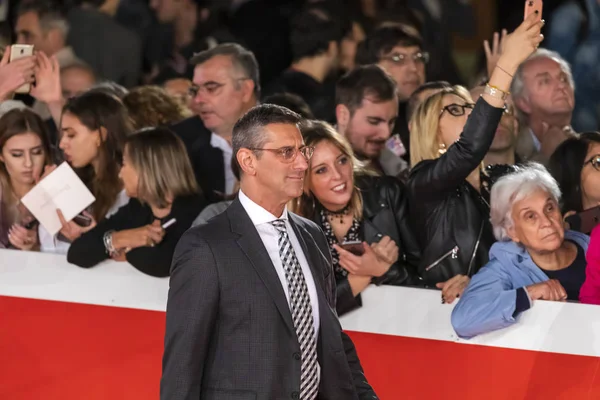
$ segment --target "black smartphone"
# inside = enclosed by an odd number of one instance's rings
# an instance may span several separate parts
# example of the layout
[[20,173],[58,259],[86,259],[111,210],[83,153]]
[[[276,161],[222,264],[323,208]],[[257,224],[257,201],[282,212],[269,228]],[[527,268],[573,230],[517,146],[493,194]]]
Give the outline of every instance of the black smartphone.
[[597,206],[574,215],[568,217],[564,220],[569,224],[570,229],[576,231],[586,234],[590,234],[594,227],[600,223],[600,206]]
[[363,245],[364,244],[360,241],[352,241],[348,242],[345,242],[340,245],[343,249],[350,252],[355,255],[359,256],[363,255],[365,251]]
[[79,214],[73,218],[73,222],[74,222],[78,225],[83,227],[87,227],[91,225],[92,221],[91,218],[88,217],[82,214]]
[[38,221],[35,219],[31,220],[31,221],[24,225],[24,228],[28,230],[34,229],[38,225]]

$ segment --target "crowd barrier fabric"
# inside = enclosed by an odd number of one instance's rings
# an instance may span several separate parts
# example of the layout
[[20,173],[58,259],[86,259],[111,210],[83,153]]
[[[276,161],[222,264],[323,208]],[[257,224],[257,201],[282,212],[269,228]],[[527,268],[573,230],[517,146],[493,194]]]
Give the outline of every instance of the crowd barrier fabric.
[[[64,256],[5,250],[0,250],[0,400],[58,399],[65,400],[139,400],[157,399],[160,380],[168,280],[145,276],[126,263],[107,262],[88,270],[68,264]],[[342,326],[354,340],[366,374],[382,400],[395,399],[583,399],[587,400],[600,399],[600,307],[568,303],[537,302],[513,327],[481,336],[468,341],[457,338],[450,324],[451,305],[442,305],[439,291],[384,286],[370,288],[363,293],[363,307],[341,318]]]

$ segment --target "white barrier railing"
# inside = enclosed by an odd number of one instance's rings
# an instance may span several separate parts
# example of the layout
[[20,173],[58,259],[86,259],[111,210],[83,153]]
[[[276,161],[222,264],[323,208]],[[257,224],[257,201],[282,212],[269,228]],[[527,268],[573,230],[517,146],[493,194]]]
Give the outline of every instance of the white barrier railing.
[[[468,341],[458,339],[450,324],[451,306],[441,304],[439,291],[431,290],[383,286],[368,288],[363,294],[363,307],[342,317],[341,322],[346,330],[484,345],[529,350],[593,356],[600,357],[600,307],[570,303],[536,302],[533,308],[522,315],[517,323],[509,328],[477,337]],[[168,278],[155,278],[143,274],[126,263],[109,261],[90,269],[83,269],[68,263],[64,255],[46,254],[6,250],[0,250],[0,295],[161,311],[165,310],[168,288]]]

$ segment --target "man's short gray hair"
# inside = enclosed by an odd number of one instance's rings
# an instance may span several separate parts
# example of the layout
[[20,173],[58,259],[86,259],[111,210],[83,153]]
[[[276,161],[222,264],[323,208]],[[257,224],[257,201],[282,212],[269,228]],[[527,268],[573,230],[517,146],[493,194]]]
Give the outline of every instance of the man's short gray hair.
[[509,241],[508,230],[515,223],[512,219],[512,210],[514,203],[518,202],[538,190],[542,190],[546,192],[559,204],[561,193],[558,185],[556,181],[543,165],[532,162],[521,167],[517,167],[516,171],[500,178],[492,187],[490,196],[491,200],[491,208],[490,213],[494,234],[497,240],[502,241]]
[[[523,73],[524,68],[530,61],[541,58],[547,58],[559,63],[561,70],[566,74],[570,86],[574,89],[575,87],[571,68],[569,64],[565,59],[561,57],[559,53],[543,48],[539,48],[523,62],[519,66],[513,78],[510,91],[514,100],[525,97],[527,96]],[[527,115],[522,112],[518,107],[516,107],[517,115],[520,122],[525,123],[527,122]]]
[[[255,150],[262,148],[268,140],[268,136],[264,128],[268,125],[273,124],[288,124],[298,126],[303,120],[300,115],[284,107],[271,104],[262,104],[252,108],[243,116],[238,120],[233,129],[232,140],[233,157],[236,159],[238,151],[242,148],[252,149],[256,153],[258,158],[260,158],[261,150]],[[240,166],[240,172],[242,171]]]
[[46,0],[27,0],[20,3],[17,13],[18,17],[30,12],[37,14],[40,26],[43,32],[46,33],[52,29],[56,29],[60,31],[65,39],[66,40],[69,30],[69,25],[65,16],[59,7],[53,3]]
[[254,85],[254,93],[256,98],[260,98],[260,76],[258,63],[253,52],[236,43],[223,43],[204,51],[198,53],[193,56],[189,62],[193,65],[199,65],[204,63],[216,56],[228,56],[231,58],[233,66],[247,78],[253,81]]

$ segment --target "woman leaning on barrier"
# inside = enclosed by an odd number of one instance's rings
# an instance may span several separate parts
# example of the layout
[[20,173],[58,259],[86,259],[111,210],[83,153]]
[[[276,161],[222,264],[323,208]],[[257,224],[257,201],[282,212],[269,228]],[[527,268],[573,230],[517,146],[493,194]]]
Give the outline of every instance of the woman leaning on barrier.
[[416,272],[419,256],[418,248],[406,220],[406,193],[402,183],[392,177],[382,177],[373,175],[356,159],[348,142],[330,125],[321,121],[310,121],[301,127],[305,145],[314,149],[305,178],[304,194],[292,201],[291,210],[306,218],[313,220],[324,231],[330,247],[336,280],[336,307],[339,316],[363,305],[360,294],[371,284],[402,285],[421,285]]
[[491,190],[491,219],[495,235],[498,240],[491,248],[489,263],[474,275],[452,313],[452,324],[458,335],[467,338],[513,325],[520,314],[532,307],[535,300],[563,301],[567,300],[578,301],[587,291],[582,286],[586,278],[586,253],[588,249],[589,239],[587,235],[572,231],[565,231],[559,206],[560,191],[557,183],[541,164],[532,163],[498,180]]
[[67,258],[69,262],[85,268],[89,268],[108,258],[126,260],[140,271],[153,276],[161,277],[168,276],[174,250],[179,239],[204,207],[206,203],[199,190],[183,143],[175,134],[164,128],[142,130],[126,139],[124,151],[123,164],[119,173],[125,189],[131,200],[114,215],[102,221],[92,229],[75,240],[70,247]]

